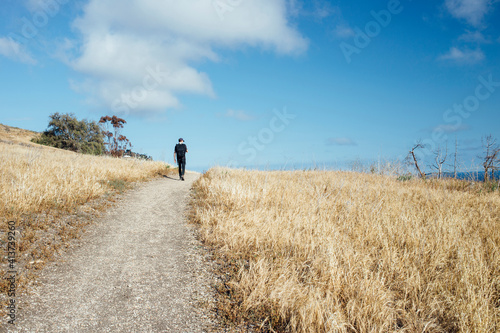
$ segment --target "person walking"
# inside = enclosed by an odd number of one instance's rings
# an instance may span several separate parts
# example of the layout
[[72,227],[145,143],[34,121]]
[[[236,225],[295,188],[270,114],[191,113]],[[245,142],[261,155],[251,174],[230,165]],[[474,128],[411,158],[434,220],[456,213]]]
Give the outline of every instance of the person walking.
[[178,163],[179,177],[182,181],[184,181],[184,177],[186,162],[186,154],[188,151],[187,147],[182,138],[179,138],[179,143],[177,143],[174,149],[174,163]]

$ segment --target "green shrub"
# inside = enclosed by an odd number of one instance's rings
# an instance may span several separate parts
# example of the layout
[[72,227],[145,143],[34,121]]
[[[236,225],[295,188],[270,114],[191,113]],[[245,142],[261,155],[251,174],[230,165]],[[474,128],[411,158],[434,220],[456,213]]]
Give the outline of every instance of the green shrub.
[[408,181],[412,179],[414,177],[410,174],[405,174],[407,175],[402,175],[397,178],[398,181]]
[[32,142],[40,144],[73,151],[93,155],[100,155],[104,153],[104,137],[101,129],[98,124],[94,121],[83,120],[79,121],[71,114],[63,114],[55,113],[50,116],[50,121],[47,130],[43,132],[40,137],[32,139]]
[[115,179],[108,181],[108,185],[115,190],[121,193],[123,192],[130,187],[128,183],[125,181],[121,179]]

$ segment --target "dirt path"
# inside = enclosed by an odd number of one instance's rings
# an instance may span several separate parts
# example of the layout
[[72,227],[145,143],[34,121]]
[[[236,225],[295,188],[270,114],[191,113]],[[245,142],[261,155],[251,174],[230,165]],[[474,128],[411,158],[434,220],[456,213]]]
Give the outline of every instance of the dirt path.
[[48,265],[43,271],[34,290],[29,297],[20,298],[19,319],[13,332],[205,332],[211,323],[207,309],[211,301],[209,288],[210,280],[207,267],[203,259],[203,253],[191,227],[186,223],[184,215],[191,184],[200,174],[188,173],[184,182],[171,178],[166,178],[141,185],[123,196],[119,203],[97,222],[89,228],[73,248],[64,255],[64,260]]

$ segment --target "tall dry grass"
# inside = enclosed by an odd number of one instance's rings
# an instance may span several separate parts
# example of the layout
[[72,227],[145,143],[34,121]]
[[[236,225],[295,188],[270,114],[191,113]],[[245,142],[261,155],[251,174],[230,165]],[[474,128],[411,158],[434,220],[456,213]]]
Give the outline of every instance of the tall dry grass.
[[145,180],[165,171],[167,167],[166,163],[131,159],[118,159],[110,157],[83,155],[61,150],[22,146],[0,143],[0,215],[9,218],[18,218],[21,214],[38,213],[46,210],[55,209],[68,210],[101,196],[111,189],[110,182],[116,181],[131,182]]
[[203,239],[215,248],[218,255],[225,260],[227,277],[222,276],[219,288],[230,300],[221,298],[221,307],[230,319],[257,318],[267,329],[298,332],[500,332],[500,192],[481,192],[456,185],[441,186],[417,180],[401,182],[389,177],[346,172],[320,171],[265,172],[216,168],[210,170],[195,183],[192,205],[192,219],[200,225]]

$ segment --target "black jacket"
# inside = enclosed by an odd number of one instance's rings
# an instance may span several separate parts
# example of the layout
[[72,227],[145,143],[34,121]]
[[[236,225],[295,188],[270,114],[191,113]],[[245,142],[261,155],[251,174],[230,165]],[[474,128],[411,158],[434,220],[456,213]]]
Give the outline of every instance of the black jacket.
[[176,153],[178,161],[179,160],[184,159],[187,151],[187,147],[186,144],[182,143],[177,143],[179,144],[176,144],[174,151]]

